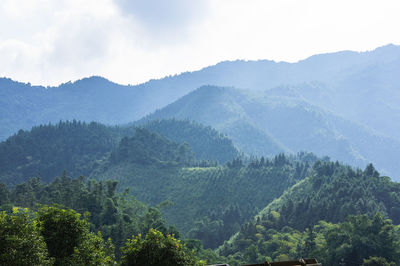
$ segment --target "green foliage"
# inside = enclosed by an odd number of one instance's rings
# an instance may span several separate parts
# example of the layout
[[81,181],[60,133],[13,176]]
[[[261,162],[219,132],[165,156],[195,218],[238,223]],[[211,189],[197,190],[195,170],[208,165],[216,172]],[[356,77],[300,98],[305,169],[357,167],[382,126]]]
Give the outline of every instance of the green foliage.
[[100,265],[115,265],[115,258],[114,251],[115,249],[110,238],[105,242],[100,232],[96,234],[91,233],[89,234],[85,234],[83,240],[79,246],[75,248],[70,261],[71,265],[91,265],[95,266]]
[[[301,257],[315,257],[329,265],[338,265],[343,261],[350,263],[356,261],[358,266],[370,256],[382,257],[391,262],[399,263],[400,245],[399,233],[391,221],[384,218],[391,218],[395,224],[399,224],[400,196],[400,184],[393,182],[387,177],[381,177],[371,164],[363,171],[332,162],[322,162],[318,161],[314,165],[307,178],[301,181],[289,189],[279,198],[270,203],[253,221],[242,226],[238,234],[219,248],[220,254],[226,256],[233,256],[241,258],[243,263],[257,262],[256,249],[263,257],[268,256],[275,260],[280,260],[284,258],[295,259]],[[337,223],[331,224],[320,220]],[[360,214],[354,217],[348,215]]]
[[351,216],[349,217],[348,221],[338,225],[337,227],[327,228],[325,232],[325,238],[327,242],[327,262],[333,265],[341,260],[345,262],[357,262],[358,264],[362,264],[363,260],[371,256],[384,258],[389,261],[400,263],[400,235],[391,220],[384,220],[379,213],[370,220],[367,215]]
[[53,260],[49,256],[44,239],[41,235],[38,226],[37,221],[33,220],[27,210],[19,210],[18,208],[14,208],[12,214],[7,214],[4,212],[0,212],[0,265],[53,265]]
[[38,213],[38,220],[40,224],[40,231],[46,243],[49,255],[55,259],[55,264],[60,265],[112,265],[114,260],[113,247],[111,243],[105,243],[100,234],[96,235],[89,231],[89,224],[86,220],[82,220],[79,214],[71,209],[62,209],[58,207],[53,207],[43,206]]
[[21,130],[16,134],[5,141],[0,143],[0,180],[5,183],[15,185],[27,179],[25,178],[36,176],[40,171],[40,176],[47,182],[51,181],[61,170],[67,169],[72,174],[76,176],[83,175],[89,175],[98,161],[102,160],[116,145],[116,136],[115,129],[93,122],[89,124],[81,122],[74,121],[70,122],[60,122],[55,125],[43,125],[35,127],[30,131],[25,131]]
[[88,225],[85,221],[80,219],[80,215],[71,209],[60,209],[56,207],[44,207],[39,210],[39,219],[41,231],[48,248],[49,255],[56,258],[56,263],[59,263],[63,259],[70,256],[74,253],[74,249],[82,242],[82,237]]
[[[163,218],[159,210],[155,208],[147,208],[144,204],[139,202],[132,196],[126,193],[116,193],[118,182],[114,181],[98,182],[94,180],[90,180],[85,184],[83,177],[75,179],[68,177],[64,174],[61,178],[57,178],[48,185],[43,184],[39,178],[34,178],[16,186],[10,191],[10,199],[9,204],[37,209],[37,204],[43,204],[47,205],[56,204],[62,205],[76,210],[81,214],[90,213],[89,220],[91,230],[95,232],[100,231],[105,239],[111,238],[117,247],[116,254],[118,258],[120,256],[119,249],[130,235],[142,232],[147,232],[148,228],[157,226],[158,229],[165,233],[169,232],[172,233],[178,232],[172,227],[167,227]],[[8,205],[1,206],[6,210]]]
[[[29,131],[22,130],[0,143],[0,181],[10,185],[16,185],[31,177],[40,175],[45,182],[50,182],[61,170],[66,170],[74,176],[84,175],[89,176],[94,170],[104,165],[112,151],[114,160],[121,161],[134,161],[146,164],[161,162],[185,163],[192,162],[195,156],[198,160],[211,161],[218,160],[222,162],[235,158],[239,153],[234,147],[231,140],[211,128],[187,121],[171,120],[154,121],[143,126],[146,128],[137,128],[133,126],[117,127],[110,127],[95,122],[87,123],[73,120],[54,124],[42,125],[34,127]],[[193,146],[196,154],[192,153],[186,142]],[[165,135],[173,141],[157,134]]]
[[272,218],[268,221],[259,219],[254,222],[246,224],[235,239],[233,243],[227,243],[219,249],[220,254],[227,256],[233,256],[242,258],[242,263],[256,263],[268,257],[274,261],[294,259],[309,257],[315,257],[325,265],[360,265],[363,263],[371,263],[365,265],[392,265],[390,264],[372,264],[385,261],[388,262],[394,262],[397,266],[400,262],[400,234],[397,228],[393,225],[391,220],[385,219],[378,213],[372,219],[365,215],[348,216],[348,220],[342,223],[333,224],[322,221],[310,228],[302,232],[287,226],[278,231],[271,228],[279,221]]
[[110,159],[112,163],[130,162],[145,165],[157,163],[164,163],[172,162],[186,164],[193,161],[193,155],[189,147],[186,143],[180,144],[173,142],[162,136],[155,133],[151,132],[144,128],[137,128],[133,137],[124,137],[119,144],[117,149],[112,152]]
[[263,158],[259,159],[253,158],[250,162],[245,162],[240,159],[235,159],[224,165],[200,167],[181,167],[174,165],[157,164],[145,165],[137,163],[113,163],[107,164],[107,170],[97,175],[104,179],[117,178],[120,183],[121,187],[130,187],[132,193],[140,200],[154,206],[165,200],[173,201],[173,205],[162,210],[163,215],[170,224],[175,224],[184,237],[197,238],[202,240],[205,248],[215,248],[237,231],[243,223],[252,217],[257,211],[282,193],[286,189],[305,177],[309,168],[309,158],[305,155],[289,157],[281,154],[271,160]]
[[314,165],[309,177],[302,182],[294,186],[280,197],[280,198],[267,206],[260,214],[261,217],[271,211],[274,210],[280,213],[280,228],[286,225],[302,230],[310,226],[315,224],[320,220],[324,220],[337,223],[345,220],[349,214],[367,214],[371,216],[378,212],[387,217],[393,220],[395,224],[400,224],[400,184],[391,181],[389,177],[381,177],[371,164],[363,171],[340,164],[337,162],[324,162],[318,161]]
[[195,122],[187,120],[166,119],[162,120],[158,120],[148,121],[147,124],[143,124],[144,127],[149,130],[164,136],[176,142],[181,143],[187,142],[190,146],[195,154],[197,160],[201,161],[205,160],[212,161],[217,161],[221,163],[224,163],[237,157],[240,155],[238,151],[233,145],[232,140],[212,128],[208,126],[207,127]]
[[[370,163],[364,171],[324,159],[311,166],[317,159],[313,154],[301,153],[296,156],[278,155],[271,159],[238,157],[228,161],[223,165],[209,161],[195,161],[189,145],[176,143],[145,128],[112,129],[98,125],[87,125],[76,122],[59,123],[55,132],[78,134],[80,140],[90,130],[90,139],[103,130],[106,142],[103,150],[82,151],[64,148],[69,146],[58,138],[49,137],[48,150],[60,148],[54,156],[55,161],[79,161],[86,156],[94,164],[86,166],[92,177],[102,181],[69,178],[65,173],[46,185],[37,177],[16,185],[20,177],[39,166],[46,168],[53,158],[40,155],[46,153],[44,149],[34,156],[32,133],[22,131],[12,138],[14,142],[0,144],[0,158],[6,158],[1,152],[1,147],[6,147],[16,158],[22,154],[21,161],[0,173],[2,180],[7,180],[15,170],[16,181],[11,189],[0,183],[0,208],[7,210],[13,205],[37,210],[36,204],[59,204],[73,209],[80,213],[91,212],[88,221],[77,219],[78,214],[67,213],[63,230],[50,230],[51,226],[42,232],[46,239],[65,238],[69,249],[52,244],[48,251],[59,262],[79,264],[100,264],[105,257],[111,263],[112,244],[103,240],[111,238],[116,247],[116,257],[121,258],[120,248],[129,236],[147,233],[152,227],[164,235],[173,234],[179,239],[178,229],[168,224],[175,224],[184,237],[196,238],[202,241],[202,245],[194,242],[188,245],[195,254],[209,263],[228,262],[234,265],[241,263],[254,263],[270,260],[296,259],[300,257],[316,257],[327,265],[356,261],[360,265],[364,263],[399,263],[398,230],[387,218],[391,218],[395,225],[400,223],[400,185],[380,175]],[[182,129],[191,128],[190,123],[171,120],[148,123],[161,132],[164,127],[166,132],[180,141],[186,138],[194,142],[195,131],[180,134],[172,130],[172,125],[180,125]],[[230,144],[221,137],[211,142],[215,149],[204,147],[204,151],[221,151]],[[127,187],[140,200],[157,207],[148,208],[129,194]],[[57,217],[55,213],[42,219],[54,225]],[[45,126],[41,138],[57,126]],[[218,249],[219,255],[210,249],[221,245],[237,232],[237,234]],[[75,163],[68,165],[74,169],[85,169]],[[124,137],[117,145],[119,137],[135,132],[132,137]],[[249,220],[267,204],[254,220]],[[34,157],[39,159],[32,163],[26,163]],[[54,147],[49,143],[55,139]],[[117,181],[106,180],[114,177]],[[206,138],[198,143],[206,143]],[[91,144],[82,149],[90,149]],[[90,233],[89,229],[100,234]],[[211,137],[216,132],[209,132]],[[117,192],[125,189],[124,193]]]
[[135,236],[128,240],[126,244],[122,249],[123,255],[121,262],[121,265],[138,265],[159,266],[163,265],[167,266],[184,265],[182,266],[199,265],[196,261],[194,254],[187,250],[184,244],[170,235],[165,236],[159,231],[152,229],[151,228],[143,240],[141,235]]
[[45,206],[40,209],[38,213],[29,213],[27,209],[21,210],[15,207],[11,214],[0,212],[0,264],[3,265],[98,265],[114,265],[114,247],[110,240],[105,242],[100,233],[96,234],[89,232],[89,223],[85,220],[80,219],[80,215],[71,209],[62,209],[55,206],[51,207]]
[[368,259],[364,259],[363,264],[361,265],[366,266],[394,266],[397,265],[393,262],[390,262],[389,264],[385,258],[379,257],[369,257]]

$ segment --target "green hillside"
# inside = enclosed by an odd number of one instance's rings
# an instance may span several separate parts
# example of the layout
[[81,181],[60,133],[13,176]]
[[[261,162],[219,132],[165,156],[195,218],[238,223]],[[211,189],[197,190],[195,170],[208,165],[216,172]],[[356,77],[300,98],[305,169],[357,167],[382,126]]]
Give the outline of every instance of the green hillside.
[[[295,157],[287,157],[282,154],[270,160],[262,158],[245,163],[240,159],[229,161],[226,165],[210,164],[191,161],[189,157],[177,157],[175,152],[180,150],[179,145],[168,153],[169,157],[164,157],[164,153],[158,153],[153,156],[136,156],[147,150],[160,140],[160,136],[146,133],[149,138],[143,138],[138,130],[133,138],[126,141],[136,143],[141,139],[141,147],[121,143],[111,156],[110,160],[94,171],[91,177],[106,180],[112,178],[118,180],[122,188],[130,188],[132,193],[140,200],[151,205],[156,205],[167,200],[172,203],[170,207],[163,209],[163,213],[169,223],[175,224],[184,235],[201,239],[206,247],[215,247],[231,236],[241,225],[261,208],[280,195],[289,187],[305,177],[310,164],[317,158],[310,154],[302,153]],[[126,154],[123,156],[114,156],[114,154]],[[188,158],[186,161],[176,158]],[[158,148],[165,145],[157,144]],[[170,143],[168,140],[164,139],[165,143]]]
[[400,142],[393,139],[353,121],[346,119],[309,102],[304,97],[300,97],[296,90],[290,87],[279,87],[261,92],[252,92],[225,87],[203,86],[190,94],[142,119],[141,121],[147,121],[170,118],[194,120],[205,125],[210,125],[231,138],[238,148],[246,153],[261,156],[272,156],[281,152],[292,152],[307,151],[312,152],[319,156],[328,156],[334,160],[338,160],[355,166],[364,167],[372,161],[378,169],[396,179],[400,174],[400,167],[396,160],[400,146]]
[[[85,183],[83,177],[72,179],[64,174],[47,185],[34,178],[10,188],[0,184],[0,205],[9,212],[13,206],[28,207],[33,210],[37,208],[36,204],[61,204],[83,213],[89,210],[92,231],[100,230],[105,238],[110,236],[117,247],[122,247],[129,234],[145,232],[152,228],[182,236],[198,257],[206,259],[211,263],[228,262],[233,265],[276,260],[285,260],[303,257],[315,257],[326,265],[338,265],[342,259],[347,262],[356,261],[358,265],[370,261],[400,262],[400,236],[397,226],[400,222],[400,185],[379,174],[371,164],[361,170],[325,158],[321,161],[313,154],[302,152],[295,156],[280,154],[272,158],[237,158],[221,164],[207,160],[196,160],[189,144],[175,142],[146,128],[108,128],[112,140],[121,139],[97,161],[88,177],[95,179]],[[60,123],[61,128],[81,125],[85,128],[90,126],[76,122]],[[135,132],[130,136],[122,136],[128,132]],[[30,132],[21,132],[26,138]],[[155,122],[157,126],[163,122]]]
[[[228,262],[233,265],[275,260],[295,259],[301,257],[316,257],[326,265],[339,265],[338,257],[350,263],[354,257],[359,266],[365,261],[384,261],[396,263],[400,262],[400,236],[397,226],[400,222],[400,185],[389,178],[379,174],[371,164],[362,170],[336,162],[330,162],[328,157],[320,159],[314,154],[301,152],[296,155],[279,154],[271,158],[248,156],[242,156],[226,136],[213,129],[193,122],[173,119],[152,121],[121,127],[109,127],[96,123],[87,124],[75,121],[37,127],[29,131],[21,131],[0,144],[1,179],[0,192],[0,206],[10,212],[13,206],[26,207],[36,211],[36,204],[61,204],[82,213],[88,211],[93,214],[89,217],[92,231],[100,230],[106,239],[109,235],[117,247],[122,247],[129,235],[147,231],[151,228],[180,235],[199,258],[207,259],[211,263]],[[54,178],[64,170],[91,178],[87,183],[83,177],[72,179],[63,174],[60,178]],[[238,102],[248,101],[243,97],[231,96]],[[230,93],[230,89],[223,89],[221,93]],[[192,144],[201,155],[197,156]]]
[[61,122],[55,125],[44,125],[32,128],[31,131],[20,131],[5,141],[0,143],[0,182],[4,182],[13,185],[18,184],[30,177],[34,177],[40,175],[44,181],[48,182],[65,170],[72,175],[76,176],[83,175],[89,175],[98,161],[104,159],[117,143],[117,134],[114,129],[94,122],[89,124],[82,122],[73,121],[71,122]]
[[[18,184],[30,177],[41,176],[44,181],[48,182],[65,170],[72,176],[87,176],[107,158],[124,137],[134,136],[136,130],[136,126],[112,127],[93,122],[88,124],[84,122],[74,121],[60,122],[54,125],[50,124],[35,127],[28,131],[22,130],[0,143],[0,181],[12,185]],[[194,159],[225,162],[241,155],[229,139],[213,129],[194,122],[174,120],[161,120],[143,125],[151,131],[163,134],[181,144],[186,143],[193,147]],[[149,147],[149,152],[158,147],[156,146]]]
[[118,182],[110,180],[103,182],[98,182],[94,180],[86,180],[82,177],[78,178],[70,178],[64,174],[60,177],[55,178],[51,183],[47,184],[43,183],[38,177],[30,179],[23,183],[17,185],[13,188],[9,189],[4,184],[0,183],[0,210],[4,210],[10,212],[13,206],[28,208],[35,211],[43,205],[56,205],[70,208],[75,210],[81,214],[89,217],[90,226],[91,230],[95,232],[100,231],[105,240],[110,237],[116,248],[117,257],[119,257],[120,249],[128,238],[135,234],[146,232],[151,228],[157,229],[165,233],[175,233],[179,238],[179,234],[173,226],[168,228],[158,208],[150,207],[140,202],[127,192],[121,193],[117,193]]
[[[370,163],[364,171],[333,162],[323,162],[317,161],[307,177],[290,188],[281,196],[269,204],[249,223],[243,226],[231,240],[219,248],[221,255],[244,256],[248,249],[257,250],[258,255],[251,260],[261,259],[257,256],[267,255],[276,258],[280,255],[284,254],[290,258],[297,256],[316,256],[328,265],[337,265],[339,257],[332,257],[335,252],[346,260],[354,260],[359,262],[371,256],[382,257],[398,262],[399,248],[395,251],[397,255],[386,253],[382,250],[382,244],[375,242],[368,244],[368,236],[373,242],[378,235],[367,228],[368,224],[378,222],[389,227],[392,222],[397,226],[400,222],[400,184],[391,181],[389,177],[380,176]],[[351,239],[341,238],[340,234],[346,234],[350,237],[365,237],[360,243],[351,242]],[[351,227],[363,227],[356,230],[364,230],[364,233],[360,232],[349,231]],[[312,246],[305,250],[306,241],[312,241]],[[370,254],[364,250],[365,245],[370,245]],[[399,238],[398,232],[392,232],[394,238]],[[387,237],[383,233],[379,233],[379,237]],[[349,215],[360,215],[349,219]],[[375,230],[386,230],[383,228],[376,228]],[[373,220],[367,222],[368,216]],[[338,235],[332,236],[335,230]],[[351,234],[366,234],[356,236]],[[362,220],[365,224],[359,224]],[[382,216],[377,217],[377,213]]]
[[135,123],[136,126],[142,126],[151,131],[166,137],[171,140],[180,143],[187,142],[195,154],[196,160],[204,160],[217,161],[221,163],[224,163],[240,156],[240,153],[229,138],[207,125],[207,127],[193,121],[187,120],[166,119],[162,120],[153,120],[143,124]]

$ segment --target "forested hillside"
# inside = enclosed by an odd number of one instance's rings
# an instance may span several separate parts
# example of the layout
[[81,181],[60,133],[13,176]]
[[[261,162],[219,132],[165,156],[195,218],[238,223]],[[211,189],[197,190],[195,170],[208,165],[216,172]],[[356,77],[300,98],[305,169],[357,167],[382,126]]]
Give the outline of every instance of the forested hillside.
[[385,173],[391,173],[393,178],[397,178],[400,174],[400,168],[396,161],[400,148],[400,142],[388,137],[362,125],[334,114],[310,103],[297,95],[293,88],[281,87],[263,92],[250,92],[232,88],[209,86],[204,86],[146,117],[142,121],[171,118],[194,120],[206,125],[210,125],[228,136],[240,149],[249,154],[266,155],[272,156],[280,152],[297,152],[306,150],[321,156],[327,155],[333,159],[338,160],[361,167],[365,167],[367,163],[372,162]]
[[[112,243],[118,248],[126,245],[124,241],[133,233],[148,232],[152,235],[151,228],[180,235],[176,228],[166,224],[198,218],[193,229],[183,235],[194,239],[184,240],[189,248],[194,250],[198,257],[213,263],[228,262],[233,265],[310,257],[316,257],[325,265],[376,263],[400,263],[400,236],[397,225],[400,220],[400,185],[379,174],[370,163],[365,170],[355,169],[337,162],[321,161],[311,154],[302,153],[295,157],[277,156],[273,159],[252,159],[248,164],[236,159],[223,165],[203,167],[183,167],[178,178],[173,179],[164,175],[163,179],[148,175],[146,180],[131,174],[132,182],[143,188],[142,196],[158,197],[157,208],[148,207],[134,198],[127,189],[122,193],[117,193],[118,181],[87,181],[82,177],[73,180],[64,174],[47,185],[35,177],[10,189],[0,183],[0,207],[11,212],[12,206],[26,207],[44,213],[50,211],[59,212],[54,209],[41,209],[36,204],[60,204],[74,209],[81,213],[90,212],[89,220],[91,231],[101,231],[103,238],[111,237]],[[185,166],[188,162],[177,160],[176,153],[170,152],[167,157],[162,149],[146,157],[155,173],[158,167],[165,170],[170,167]],[[135,143],[139,138],[149,141],[163,141],[167,144],[172,144],[167,139],[145,130],[126,140]],[[113,164],[138,164],[136,158],[128,154],[123,161],[112,159]],[[253,207],[270,201],[267,206],[252,219]],[[204,250],[195,238],[202,240],[204,247],[216,248],[220,244],[224,244],[217,249],[218,255],[213,250]],[[122,254],[117,249],[115,253],[118,259]],[[165,201],[158,201],[168,194]],[[221,242],[234,235],[228,242]],[[165,213],[165,220],[161,217],[161,212]],[[126,147],[138,149],[136,145]]]
[[47,183],[66,169],[72,175],[77,176],[82,175],[86,176],[90,174],[98,160],[104,159],[117,143],[117,135],[114,129],[94,122],[87,124],[83,122],[71,121],[73,122],[61,122],[55,125],[44,125],[32,128],[32,131],[20,131],[5,141],[0,143],[0,182],[5,182],[9,184],[18,184],[30,177],[34,177],[40,175]]
[[[219,249],[222,255],[250,256],[248,252],[253,252],[250,260],[255,261],[260,260],[260,254],[267,254],[274,259],[290,258],[296,256],[315,256],[328,265],[336,265],[342,258],[345,262],[359,265],[370,256],[383,257],[398,264],[400,251],[398,244],[399,235],[392,223],[396,225],[400,224],[400,184],[390,181],[390,177],[380,176],[371,163],[364,171],[333,162],[323,162],[317,161],[312,168],[308,177],[304,179],[289,189],[280,197],[269,204],[249,223],[243,226],[237,234]],[[384,248],[386,240],[388,245],[387,250]],[[348,218],[351,214],[360,216],[355,216]]]
[[[136,130],[136,126],[116,127],[106,126],[95,122],[87,123],[73,120],[73,121],[60,122],[54,125],[41,125],[33,128],[29,131],[21,130],[6,140],[0,143],[0,181],[12,185],[18,184],[30,177],[40,175],[43,180],[48,182],[65,170],[73,176],[87,176],[106,159],[117,146],[123,137],[133,136]],[[188,121],[168,120],[162,120],[142,125],[143,127],[155,132],[163,133],[182,144],[186,142],[193,147],[193,159],[225,162],[239,156],[239,151],[233,146],[233,142],[212,128]]]
[[156,205],[168,199],[172,204],[163,211],[168,222],[175,224],[179,230],[186,236],[194,237],[202,240],[206,248],[215,247],[227,239],[246,221],[261,208],[283,193],[286,189],[305,177],[308,169],[317,158],[310,154],[301,154],[296,157],[287,157],[282,154],[270,160],[256,159],[245,164],[239,158],[225,165],[189,164],[183,164],[175,160],[164,161],[152,160],[157,163],[143,164],[133,161],[111,161],[93,173],[93,177],[105,180],[112,178],[117,179],[122,187],[130,187],[132,192],[138,199],[151,205]]
[[[101,141],[92,135],[99,129],[110,142],[104,142],[112,147],[93,163],[89,182],[83,177],[75,179],[69,178],[65,173],[48,184],[42,183],[39,176],[10,187],[0,184],[0,205],[11,214],[13,206],[27,207],[40,213],[58,212],[58,209],[41,209],[36,204],[61,204],[83,214],[87,211],[91,213],[88,219],[92,232],[100,231],[104,242],[109,236],[115,248],[115,257],[124,259],[126,239],[143,232],[155,237],[158,233],[149,228],[160,230],[158,237],[170,233],[184,237],[188,248],[193,250],[197,256],[211,263],[228,262],[233,265],[308,257],[316,257],[326,265],[337,265],[340,261],[361,263],[377,261],[400,262],[400,237],[397,226],[400,222],[400,185],[379,174],[371,164],[362,170],[335,162],[330,162],[328,158],[318,159],[315,155],[303,152],[295,156],[280,154],[271,158],[258,157],[233,159],[223,164],[210,160],[196,160],[189,144],[175,142],[144,127],[134,128],[110,128],[94,123],[65,122],[54,126],[43,126],[39,132],[56,132],[73,134],[75,127],[76,138],[66,138],[77,142],[90,136]],[[20,135],[20,140],[12,142],[25,151],[24,145],[32,146],[35,138],[29,139],[31,132],[20,131],[14,138]],[[170,120],[149,123],[156,128],[162,124],[197,125],[192,123]],[[61,138],[54,138],[56,142],[46,142],[49,147],[54,144],[62,146]],[[222,143],[227,143],[225,137],[220,136]],[[173,136],[178,134],[165,130]],[[97,154],[94,149],[92,159]],[[374,239],[372,245],[368,239]],[[210,247],[215,250],[203,250]]]
[[[194,255],[193,240],[187,240],[189,249],[181,241],[179,232],[172,226],[167,227],[158,207],[149,207],[138,201],[126,191],[122,193],[116,193],[117,182],[108,180],[104,183],[93,180],[85,181],[83,177],[73,179],[68,177],[64,174],[61,178],[57,177],[53,182],[47,185],[41,182],[40,178],[33,178],[9,190],[4,184],[0,183],[0,264],[5,265],[118,265],[129,265],[131,260],[141,260],[148,261],[150,255],[163,264],[168,261],[172,265],[205,265],[206,260],[212,260],[220,257],[211,250],[205,251],[200,247],[196,251],[204,260],[200,262]],[[153,246],[158,244],[158,250]]]
[[344,221],[349,214],[354,214],[358,213],[367,214],[371,216],[379,212],[385,217],[392,219],[395,224],[400,224],[400,184],[396,182],[392,182],[389,177],[381,176],[370,163],[364,171],[332,162],[326,163],[319,162],[314,165],[312,174],[307,178],[290,189],[277,200],[273,202],[260,213],[261,216],[274,210],[282,213],[282,218],[287,220],[282,223],[298,229],[305,229],[308,225],[317,223],[318,219],[334,222]]
[[12,206],[25,207],[35,211],[42,205],[51,205],[55,204],[73,209],[83,215],[88,211],[91,230],[95,232],[100,231],[105,239],[111,238],[116,248],[118,258],[120,254],[120,248],[124,245],[126,240],[134,234],[146,232],[151,228],[159,230],[165,234],[167,233],[176,234],[179,238],[179,232],[173,227],[168,227],[163,219],[159,210],[154,207],[149,207],[138,201],[130,194],[126,191],[122,193],[117,193],[118,182],[110,180],[103,182],[98,182],[94,180],[85,180],[84,177],[76,178],[69,178],[65,173],[60,177],[55,178],[51,183],[47,184],[43,183],[39,177],[33,178],[10,189],[7,188],[4,184],[0,183],[0,208],[7,211],[11,211]]
[[[314,155],[302,153],[295,157],[280,155],[272,159],[252,159],[248,162],[246,158],[231,158],[239,154],[233,146],[231,141],[214,130],[186,121],[169,120],[152,122],[139,128],[128,127],[124,128],[108,127],[95,123],[87,124],[75,121],[37,127],[30,132],[22,131],[0,145],[3,163],[1,181],[9,185],[17,185],[30,177],[41,176],[47,183],[64,170],[77,176],[84,175],[100,180],[114,179],[119,181],[121,191],[129,188],[132,194],[145,203],[155,206],[167,200],[172,205],[163,210],[168,223],[175,224],[184,235],[201,239],[206,247],[216,247],[231,236],[246,221],[286,189],[305,177],[310,166],[316,159]],[[189,144],[174,142],[163,136],[146,129],[153,128],[160,132],[164,131],[174,138],[194,143],[202,152],[204,160],[197,160]],[[9,154],[14,154],[21,159],[8,162],[10,158]],[[226,164],[217,163],[229,159]],[[206,153],[210,153],[209,160]]]
[[240,152],[237,149],[231,139],[209,126],[206,127],[196,122],[188,120],[164,119],[162,120],[154,120],[143,123],[134,123],[135,126],[142,126],[151,131],[155,132],[168,138],[173,141],[180,143],[187,142],[195,154],[196,160],[202,160],[217,161],[221,163],[224,163],[228,161],[241,156]]

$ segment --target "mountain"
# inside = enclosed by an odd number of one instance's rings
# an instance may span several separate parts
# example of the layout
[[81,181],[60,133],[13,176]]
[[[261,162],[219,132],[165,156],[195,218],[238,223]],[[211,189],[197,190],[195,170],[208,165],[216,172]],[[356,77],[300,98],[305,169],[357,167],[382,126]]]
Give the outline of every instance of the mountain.
[[56,123],[62,120],[72,120],[74,119],[87,122],[96,121],[108,124],[114,124],[128,122],[133,119],[141,117],[144,113],[136,113],[146,102],[145,95],[140,93],[141,100],[134,104],[131,99],[138,97],[138,92],[127,86],[121,86],[99,77],[93,77],[80,80],[73,83],[69,82],[56,87],[31,86],[30,84],[25,84],[12,81],[8,79],[0,79],[0,98],[1,103],[0,112],[5,115],[2,116],[0,136],[3,139],[20,129],[28,130],[32,127],[51,122]]
[[165,119],[161,120],[153,120],[142,124],[136,123],[134,125],[143,127],[151,131],[166,137],[171,140],[180,143],[187,142],[195,154],[195,158],[198,160],[204,160],[217,161],[223,164],[235,158],[242,157],[241,153],[234,145],[231,139],[209,126],[207,127],[193,121],[187,120]]
[[[205,247],[215,248],[229,238],[246,221],[261,208],[283,193],[286,189],[305,177],[310,166],[318,158],[311,154],[303,153],[296,156],[288,157],[282,154],[270,159],[254,159],[246,164],[241,159],[236,159],[224,165],[216,164],[199,164],[191,161],[190,150],[185,149],[186,153],[181,154],[181,146],[163,137],[145,130],[137,130],[134,136],[128,138],[124,138],[106,161],[93,171],[90,177],[100,180],[116,179],[119,183],[121,188],[129,188],[132,194],[139,200],[151,205],[164,205],[165,201],[169,203],[162,211],[167,221],[175,225],[184,236],[194,237],[203,241]],[[165,150],[166,145],[171,148]]]
[[258,94],[249,96],[245,91],[232,88],[209,86],[203,86],[173,103],[149,115],[138,121],[139,124],[156,119],[172,118],[193,120],[206,125],[210,125],[215,128],[228,135],[239,148],[245,152],[252,154],[272,156],[283,151],[289,151],[289,149],[280,143],[260,127],[258,121],[252,121],[248,115],[246,109],[250,107],[252,100],[259,98]]
[[45,182],[49,182],[66,169],[69,173],[75,176],[84,175],[86,176],[90,174],[96,164],[103,159],[117,145],[117,134],[113,129],[94,122],[89,124],[76,121],[70,122],[61,122],[56,125],[42,125],[31,129],[31,131],[20,131],[6,140],[0,143],[0,181],[10,185],[16,185],[32,177],[40,175]]
[[359,53],[348,51],[326,54],[316,55],[296,63],[277,62],[265,60],[251,61],[227,61],[200,70],[154,80],[135,86],[124,86],[113,83],[101,77],[93,77],[63,84],[57,87],[33,86],[4,78],[0,79],[0,112],[4,115],[0,116],[0,139],[4,139],[20,129],[29,129],[35,125],[74,119],[88,122],[93,121],[109,124],[118,124],[132,122],[176,100],[203,85],[231,86],[251,90],[264,90],[284,85],[314,85],[314,90],[303,89],[301,95],[313,103],[354,121],[365,125],[392,138],[399,139],[399,119],[399,110],[396,104],[399,97],[399,92],[400,46],[388,45],[372,51]]
[[[89,176],[94,169],[105,160],[118,145],[123,138],[133,136],[137,130],[136,126],[113,127],[94,122],[87,123],[74,120],[72,121],[60,122],[54,125],[50,124],[34,127],[29,131],[22,130],[0,143],[0,182],[4,182],[10,185],[16,185],[32,177],[40,175],[44,182],[49,182],[65,170],[72,176]],[[167,120],[161,120],[141,125],[140,129],[144,128],[168,137],[180,144],[187,143],[193,147],[194,159],[201,161],[218,161],[223,163],[240,156],[240,152],[233,146],[232,141],[214,129],[189,121]],[[165,150],[172,150],[172,146],[166,146]],[[152,149],[158,149],[155,145]]]
[[224,87],[204,86],[142,119],[142,121],[150,121],[156,119],[174,118],[195,120],[202,124],[209,125],[226,134],[243,151],[249,154],[271,156],[280,152],[290,152],[309,151],[321,156],[328,155],[335,160],[339,160],[354,165],[365,167],[367,163],[373,162],[386,173],[390,173],[397,179],[400,175],[400,168],[396,162],[400,148],[400,142],[363,125],[344,118],[336,114],[311,103],[302,97],[299,97],[294,87],[279,87],[265,91],[253,92]]
[[[295,254],[303,253],[303,256],[309,256],[314,252],[313,256],[317,256],[319,260],[325,261],[327,265],[336,265],[338,260],[343,259],[349,262],[360,261],[368,256],[377,255],[384,257],[400,258],[384,252],[383,243],[389,241],[390,237],[383,242],[378,241],[378,236],[390,236],[382,232],[378,234],[379,228],[390,230],[395,229],[392,224],[396,225],[400,223],[400,184],[391,181],[389,177],[381,176],[374,168],[372,164],[368,165],[364,171],[334,162],[318,162],[314,164],[307,177],[293,186],[263,209],[252,221],[245,225],[227,242],[219,248],[221,254],[226,256],[235,254],[236,257],[245,257],[249,247],[263,254],[268,254],[272,257],[290,253]],[[346,232],[333,223],[343,223]],[[398,235],[392,231],[391,236]],[[348,215],[362,215],[364,216],[350,216]]]
[[[242,159],[233,157],[224,164],[217,163],[240,154],[229,139],[215,130],[190,121],[168,120],[160,120],[147,123],[140,127],[111,127],[93,122],[89,124],[75,121],[35,127],[30,131],[20,131],[0,144],[0,182],[28,194],[21,199],[26,203],[26,197],[34,197],[29,186],[19,184],[24,181],[29,185],[29,178],[36,176],[49,183],[58,184],[57,178],[64,170],[63,177],[68,173],[77,177],[82,175],[101,181],[100,185],[110,183],[106,180],[115,180],[119,182],[119,190],[131,193],[141,201],[152,206],[160,205],[167,222],[175,225],[184,235],[201,239],[206,247],[216,247],[226,240],[260,209],[280,195],[288,188],[305,177],[310,166],[318,158],[311,154],[301,153],[296,156],[286,156],[282,154],[270,159],[245,158],[249,162],[243,162]],[[199,151],[203,159],[197,160],[190,143]],[[175,139],[181,139],[179,143],[155,132],[164,132]],[[32,185],[36,189],[36,177]],[[213,159],[207,159],[208,152]],[[43,195],[39,191],[37,197]]]

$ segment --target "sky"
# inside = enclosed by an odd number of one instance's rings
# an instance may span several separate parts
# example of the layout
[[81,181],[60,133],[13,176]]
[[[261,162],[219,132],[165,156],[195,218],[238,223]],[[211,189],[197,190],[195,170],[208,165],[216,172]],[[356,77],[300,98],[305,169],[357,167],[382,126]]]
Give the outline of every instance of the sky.
[[280,61],[295,62],[315,54],[344,50],[367,51],[391,43],[400,45],[400,0],[188,0],[0,0],[0,76],[37,85],[56,85],[94,75],[98,75],[120,84],[137,84],[166,76],[195,70],[227,60],[251,60],[266,59]]

